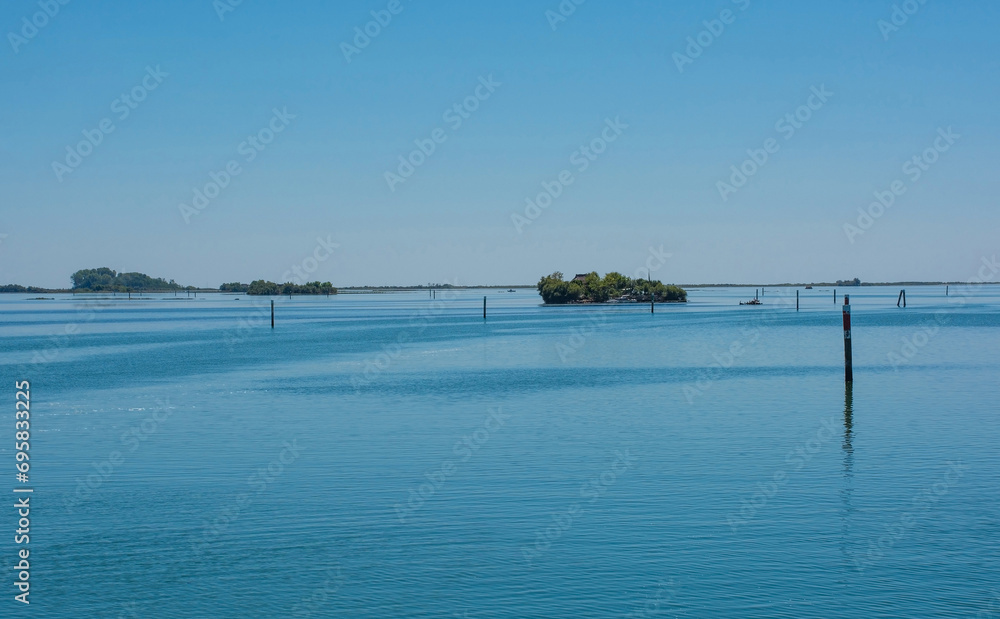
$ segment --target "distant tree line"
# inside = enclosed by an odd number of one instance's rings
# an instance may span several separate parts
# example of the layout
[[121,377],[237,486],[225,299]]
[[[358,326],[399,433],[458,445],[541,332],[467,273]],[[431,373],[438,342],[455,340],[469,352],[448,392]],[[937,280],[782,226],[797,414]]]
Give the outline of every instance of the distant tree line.
[[6,285],[0,285],[0,293],[39,293],[50,292],[50,290],[48,289],[32,286],[27,287],[15,284],[10,284]]
[[863,284],[859,278],[855,278],[852,280],[837,280],[836,283],[837,286],[860,286]]
[[296,294],[301,295],[326,295],[337,294],[337,289],[329,282],[310,282],[301,285],[292,283],[280,284],[264,280],[256,280],[248,284],[235,283],[225,284],[220,287],[220,291],[229,292],[243,292],[249,295],[256,295],[271,296]]
[[173,280],[168,281],[161,278],[154,278],[142,273],[120,273],[107,267],[103,268],[78,270],[71,277],[72,289],[76,291],[89,291],[98,292],[109,291],[124,292],[129,291],[176,290],[184,289]]
[[556,272],[550,275],[542,277],[538,283],[537,288],[545,304],[588,303],[597,303],[611,301],[628,301],[637,302],[653,300],[660,302],[686,302],[687,292],[676,285],[665,285],[658,280],[633,279],[616,272],[607,273],[602,279],[595,271],[587,274],[582,281],[564,281],[562,272]]

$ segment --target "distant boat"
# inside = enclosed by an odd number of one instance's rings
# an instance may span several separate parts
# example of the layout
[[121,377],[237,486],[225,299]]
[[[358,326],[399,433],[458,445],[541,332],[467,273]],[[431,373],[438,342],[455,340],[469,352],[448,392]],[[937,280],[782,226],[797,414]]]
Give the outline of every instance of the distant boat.
[[809,290],[814,288],[812,287],[814,286],[808,285],[810,286],[805,286],[805,289]]
[[739,305],[762,305],[762,302],[758,299],[751,299],[751,300],[744,302],[743,301],[739,302]]
[[508,289],[507,292],[509,293],[513,293],[517,291],[514,289]]

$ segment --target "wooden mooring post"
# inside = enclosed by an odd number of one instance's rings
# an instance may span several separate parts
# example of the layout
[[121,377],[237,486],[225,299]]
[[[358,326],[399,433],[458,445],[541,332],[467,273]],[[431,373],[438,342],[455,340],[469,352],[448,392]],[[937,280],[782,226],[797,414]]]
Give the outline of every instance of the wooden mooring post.
[[899,296],[897,300],[897,307],[902,306],[904,309],[906,306],[906,296],[905,289],[900,291]]
[[799,290],[796,290],[796,310],[799,311]]
[[487,317],[487,298],[485,295],[483,298],[483,319],[485,320]]
[[271,328],[274,329],[275,323],[274,301],[273,298],[270,303],[271,307]]
[[849,294],[844,294],[843,317],[844,339],[845,363],[845,379],[846,383],[853,383],[853,378],[852,344],[851,325],[851,310],[849,302]]

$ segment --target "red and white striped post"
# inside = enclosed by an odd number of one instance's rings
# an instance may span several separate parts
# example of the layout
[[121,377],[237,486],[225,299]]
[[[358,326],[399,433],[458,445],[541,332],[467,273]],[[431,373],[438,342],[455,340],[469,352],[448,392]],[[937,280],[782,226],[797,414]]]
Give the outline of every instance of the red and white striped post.
[[848,383],[853,383],[852,351],[851,330],[851,310],[849,302],[849,295],[844,294],[843,317],[844,339],[845,363],[845,381]]

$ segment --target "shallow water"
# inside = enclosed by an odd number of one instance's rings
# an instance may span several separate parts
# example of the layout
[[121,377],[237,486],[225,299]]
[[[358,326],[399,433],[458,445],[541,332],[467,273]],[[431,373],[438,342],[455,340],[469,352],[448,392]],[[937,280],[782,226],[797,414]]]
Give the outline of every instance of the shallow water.
[[[896,309],[897,288],[851,288],[855,385],[845,391],[840,302],[830,289],[802,290],[798,313],[793,289],[766,289],[761,307],[739,307],[755,290],[732,288],[691,289],[687,305],[637,305],[541,307],[535,291],[441,291],[433,301],[426,292],[276,299],[277,329],[270,330],[268,301],[234,294],[127,299],[60,295],[45,301],[0,294],[0,365],[11,403],[14,380],[32,380],[32,611],[36,616],[263,617],[955,617],[1000,617],[1000,464],[997,421],[1000,288],[910,287],[907,309]],[[12,566],[16,548],[5,534],[0,561]],[[3,442],[0,461],[13,460],[10,441]],[[489,297],[489,318],[482,320],[482,295]]]

